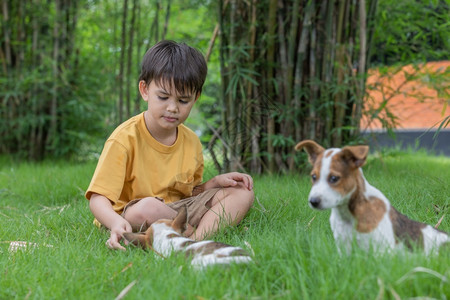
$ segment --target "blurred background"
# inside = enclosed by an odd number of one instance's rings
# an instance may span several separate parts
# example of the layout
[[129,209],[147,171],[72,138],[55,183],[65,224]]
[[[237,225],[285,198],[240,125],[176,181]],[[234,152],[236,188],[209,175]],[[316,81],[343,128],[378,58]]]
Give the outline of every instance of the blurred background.
[[368,143],[373,147],[399,147],[426,148],[433,153],[450,155],[449,60],[450,46],[449,1],[363,0],[322,1],[300,0],[165,0],[1,0],[0,71],[0,155],[15,159],[36,161],[58,159],[81,161],[97,159],[105,140],[117,125],[146,108],[139,95],[137,87],[141,60],[147,49],[160,40],[169,39],[184,42],[199,49],[207,59],[209,71],[203,93],[186,124],[200,136],[204,144],[207,161],[219,171],[237,170],[255,173],[285,173],[294,169],[300,157],[294,155],[293,146],[302,139],[314,139],[326,146],[340,146],[344,144]]

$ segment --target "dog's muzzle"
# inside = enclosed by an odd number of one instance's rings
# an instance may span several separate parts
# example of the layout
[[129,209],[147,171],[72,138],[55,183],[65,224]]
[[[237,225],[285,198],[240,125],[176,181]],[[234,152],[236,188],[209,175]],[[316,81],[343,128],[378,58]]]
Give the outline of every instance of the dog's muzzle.
[[309,203],[311,207],[316,209],[320,209],[321,199],[318,197],[313,197],[309,199]]

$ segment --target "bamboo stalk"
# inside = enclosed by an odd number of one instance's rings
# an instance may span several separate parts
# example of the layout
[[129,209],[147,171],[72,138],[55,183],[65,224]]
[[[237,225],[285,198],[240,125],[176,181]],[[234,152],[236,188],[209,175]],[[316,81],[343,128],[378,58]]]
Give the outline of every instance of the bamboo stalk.
[[[268,68],[266,81],[268,82],[267,87],[268,95],[270,99],[274,100],[274,89],[273,85],[274,75],[273,65],[274,67],[275,43],[276,21],[277,4],[277,0],[270,0],[269,4],[269,8],[267,30],[268,34],[267,41],[267,58]],[[276,170],[275,151],[272,140],[275,133],[275,123],[273,118],[270,115],[267,121],[267,147],[269,166],[269,172],[273,174]]]
[[[237,127],[236,116],[236,104],[233,98],[233,93],[236,91],[230,90],[226,96],[227,106],[227,127],[229,135],[228,136],[227,142],[231,144],[230,148],[229,146],[231,167],[230,171],[234,171],[234,167],[236,164],[236,158],[237,154],[235,145],[236,145],[237,130],[236,125]],[[235,54],[235,47],[237,47],[236,38],[237,40],[236,25],[236,13],[237,7],[236,0],[230,0],[230,12],[229,17],[230,29],[228,49],[228,56],[230,60],[228,67],[228,71],[230,74],[234,74],[235,65],[237,65]]]
[[205,57],[206,62],[209,62],[209,59],[217,37],[219,32],[219,28],[221,27],[217,23],[214,29],[213,33],[209,42],[207,51]]
[[59,40],[61,12],[61,4],[60,0],[56,0],[55,3],[56,14],[55,19],[53,30],[53,54],[52,71],[53,79],[52,96],[50,106],[50,126],[46,141],[46,145],[51,148],[56,140],[57,126],[57,101],[58,97],[59,75],[59,57],[60,45]]
[[[257,122],[252,122],[252,91],[253,83],[248,79],[246,89],[246,121],[245,119],[246,136],[248,137],[245,142],[249,144],[246,148],[251,149],[251,155],[250,170],[255,173],[260,173],[259,162],[259,146],[257,142],[260,128],[260,124]],[[253,0],[251,4],[251,15],[250,38],[250,55],[249,60],[251,65],[254,66],[255,57],[256,41],[257,17],[257,0]]]
[[[227,51],[225,51],[226,40],[224,15],[226,10],[226,4],[224,4],[223,0],[219,0],[219,4],[218,6],[219,10],[218,14],[220,27],[219,33],[220,37],[220,45],[219,49],[220,53],[220,71],[222,83],[221,86],[221,95],[222,111],[221,126],[225,131],[227,127],[227,116],[226,93],[226,86],[228,85],[228,81],[227,70],[225,62],[227,57]],[[228,171],[229,162],[228,159],[228,151],[224,144],[222,146],[223,160],[222,171]]]
[[[304,74],[303,69],[305,61],[307,55],[306,51],[310,40],[310,36],[311,20],[313,12],[314,4],[314,0],[309,0],[305,9],[305,12],[303,16],[302,30],[300,36],[300,38],[297,49],[297,62],[295,68],[295,72],[293,84],[294,84],[294,107],[296,111],[300,111],[301,107],[301,96],[300,91],[303,87]],[[296,126],[295,135],[295,140],[298,141],[302,140],[304,135],[302,133],[302,125],[298,125],[300,126]],[[310,115],[313,119],[315,116],[315,110],[314,106],[310,105]],[[313,135],[309,137],[313,139],[316,137]],[[299,123],[302,124],[302,120],[299,120]]]
[[[317,45],[317,31],[316,26],[312,26],[310,36],[310,40],[309,67],[310,92],[309,109],[309,121],[306,125],[310,126],[308,127],[305,126],[304,135],[309,137],[311,139],[321,139],[321,134],[317,130],[318,117],[317,114],[317,108],[319,104],[318,93],[319,89],[317,83],[316,61]],[[311,4],[314,9],[314,1],[312,1]],[[309,132],[307,131],[309,128]]]
[[[141,60],[141,53],[142,47],[144,44],[144,42],[141,36],[141,15],[142,9],[141,11],[140,1],[137,1],[137,24],[136,29],[137,27],[136,36],[136,52],[135,61],[140,62]],[[134,107],[133,110],[135,115],[139,113],[140,111],[141,96],[138,90],[137,90],[134,103]],[[137,64],[137,68],[139,71],[140,67],[140,64],[138,62]],[[149,42],[150,38],[146,40]]]
[[124,0],[123,5],[122,25],[121,42],[121,51],[120,55],[118,80],[119,96],[118,106],[119,118],[118,123],[122,123],[124,119],[123,113],[124,91],[123,83],[124,77],[125,50],[126,46],[126,26],[128,6],[128,0]]
[[136,12],[137,4],[137,0],[133,0],[132,12],[131,17],[128,36],[129,36],[127,54],[126,77],[126,118],[129,118],[131,115],[131,79],[132,59],[133,47],[133,43],[135,32]]
[[366,34],[366,9],[365,0],[359,0],[360,32],[359,30],[360,51],[359,55],[358,74],[360,78],[358,86],[358,94],[356,100],[355,118],[359,123],[360,118],[361,120],[362,112],[363,98],[365,90],[365,79],[366,53],[367,55],[366,42],[367,37]]
[[[276,60],[280,66],[275,70],[275,74],[279,73],[279,76],[275,76],[278,86],[278,93],[281,97],[279,99],[285,103],[288,103],[290,95],[288,93],[289,88],[288,79],[289,66],[288,65],[288,52],[286,44],[290,42],[286,39],[285,30],[285,17],[282,13],[281,8],[277,13],[278,26],[277,27],[278,34],[277,47],[279,52]],[[283,5],[281,0],[278,0],[278,7]]]
[[171,2],[171,0],[168,0],[167,3],[167,5],[165,19],[162,35],[162,39],[164,40],[166,36],[168,28],[170,16]]
[[4,24],[3,28],[4,38],[5,59],[6,61],[5,63],[7,67],[11,67],[12,65],[11,44],[10,32],[9,23],[9,13],[8,2],[7,0],[3,0],[2,3],[2,8]]
[[[337,75],[336,80],[337,87],[338,86],[342,85],[344,80],[345,65],[345,45],[343,45],[343,41],[345,38],[345,29],[347,24],[345,16],[345,10],[347,2],[343,0],[339,2],[338,19],[336,37],[337,46],[336,49],[336,71]],[[334,126],[335,130],[333,134],[333,146],[341,146],[342,140],[342,132],[341,128],[343,127],[345,114],[345,103],[346,91],[340,91],[335,94],[334,101],[334,116]]]
[[[320,94],[322,101],[330,101],[331,96],[329,93],[328,87],[331,83],[334,73],[335,43],[334,30],[334,18],[333,14],[334,10],[334,0],[328,0],[324,8],[326,15],[326,23],[324,39],[322,42],[325,44],[325,49],[322,63],[321,74],[316,78],[321,78],[322,83],[326,83],[321,85]],[[332,130],[334,117],[332,105],[327,105],[325,111],[324,117],[326,121],[325,122],[322,133],[323,136],[330,144],[331,140],[329,135]]]

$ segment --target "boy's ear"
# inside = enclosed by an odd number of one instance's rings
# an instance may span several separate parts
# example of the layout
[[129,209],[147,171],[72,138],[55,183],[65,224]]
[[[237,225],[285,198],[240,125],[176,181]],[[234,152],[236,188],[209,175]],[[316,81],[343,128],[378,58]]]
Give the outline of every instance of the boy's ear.
[[180,208],[176,217],[173,221],[172,224],[172,228],[173,228],[178,232],[181,234],[187,229],[187,218],[188,220],[187,212],[187,208],[184,204],[184,206]]
[[143,80],[141,80],[140,82],[139,80],[139,85],[138,85],[141,96],[142,97],[144,101],[148,101],[148,87],[147,83]]

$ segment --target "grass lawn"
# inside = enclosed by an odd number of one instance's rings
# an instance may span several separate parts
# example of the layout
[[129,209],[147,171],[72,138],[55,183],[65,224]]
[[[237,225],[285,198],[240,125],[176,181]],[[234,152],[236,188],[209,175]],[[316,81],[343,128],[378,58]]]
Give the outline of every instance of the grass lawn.
[[[212,238],[218,241],[233,244],[254,251],[254,264],[212,268],[202,272],[191,269],[183,257],[176,256],[163,260],[152,253],[131,247],[125,252],[108,250],[105,245],[109,233],[94,227],[88,205],[83,196],[97,163],[72,164],[67,162],[25,163],[13,163],[0,157],[0,299],[114,299],[123,292],[125,299],[400,299],[420,297],[447,299],[450,294],[450,251],[444,251],[438,256],[427,258],[420,252],[373,256],[357,250],[347,256],[338,256],[328,221],[330,211],[320,212],[309,209],[306,201],[310,186],[308,174],[309,170],[293,175],[254,177],[257,200],[249,214],[238,227],[225,228]],[[450,159],[420,154],[388,153],[370,157],[364,171],[369,182],[384,192],[398,210],[414,219],[434,225],[444,216],[439,228],[450,232],[449,206],[450,198]],[[15,252],[8,251],[10,241],[36,242],[37,246]]]

